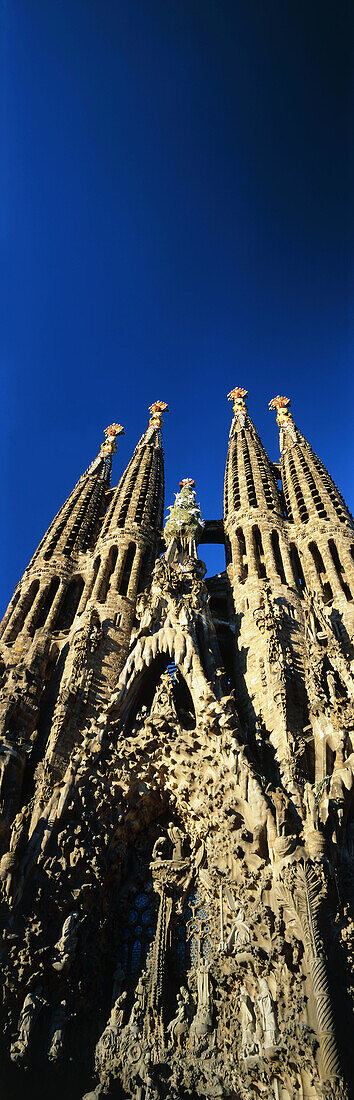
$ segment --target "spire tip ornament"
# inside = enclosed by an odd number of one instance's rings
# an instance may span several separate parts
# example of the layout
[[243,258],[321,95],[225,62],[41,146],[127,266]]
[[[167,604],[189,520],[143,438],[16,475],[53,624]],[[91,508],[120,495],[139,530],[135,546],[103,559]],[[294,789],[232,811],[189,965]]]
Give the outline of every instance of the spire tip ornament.
[[239,387],[235,387],[228,395],[228,400],[233,402],[233,420],[230,433],[230,438],[233,432],[244,428],[246,423],[247,413],[247,407],[244,399],[248,397],[248,392],[245,388]]
[[104,430],[105,440],[101,445],[100,454],[105,456],[109,455],[113,455],[117,452],[116,437],[119,435],[125,434],[122,425],[114,423]]
[[277,415],[276,417],[277,423],[280,429],[280,447],[281,453],[287,448],[297,442],[296,430],[290,406],[291,402],[289,397],[278,395],[269,402],[269,410],[276,410]]
[[150,417],[149,423],[149,427],[161,428],[162,424],[162,413],[169,411],[167,403],[162,401],[156,401],[149,407]]

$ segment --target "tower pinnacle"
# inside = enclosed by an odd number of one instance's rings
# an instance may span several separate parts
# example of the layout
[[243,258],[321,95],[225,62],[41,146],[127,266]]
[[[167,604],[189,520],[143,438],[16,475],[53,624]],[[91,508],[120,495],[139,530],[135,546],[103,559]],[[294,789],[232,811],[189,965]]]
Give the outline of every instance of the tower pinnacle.
[[162,427],[163,419],[162,414],[169,411],[167,403],[162,401],[155,401],[149,408],[150,415],[149,426],[160,429]]
[[286,449],[294,445],[297,441],[297,433],[290,407],[291,403],[289,397],[277,395],[269,403],[269,409],[277,412],[276,420],[280,430],[280,447],[281,453]]
[[246,389],[239,387],[235,387],[228,395],[228,400],[233,402],[233,410],[236,430],[240,430],[245,427],[247,412],[247,407],[244,399],[248,397],[248,392]]

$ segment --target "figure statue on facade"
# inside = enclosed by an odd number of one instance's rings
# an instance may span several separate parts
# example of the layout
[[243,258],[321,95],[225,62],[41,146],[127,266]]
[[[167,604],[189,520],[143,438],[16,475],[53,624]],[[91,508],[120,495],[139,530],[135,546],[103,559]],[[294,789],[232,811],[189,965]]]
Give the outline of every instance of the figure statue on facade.
[[269,1052],[275,1047],[277,1039],[277,1031],[273,1004],[268,984],[266,978],[262,977],[259,982],[259,993],[257,999],[258,1004],[262,1021],[263,1039],[263,1049],[265,1053]]
[[306,814],[306,822],[312,829],[316,830],[318,827],[318,807],[316,801],[315,793],[312,785],[309,781],[305,781],[303,798]]
[[246,916],[244,908],[240,907],[234,915],[232,928],[226,941],[224,950],[226,954],[249,954],[251,951],[251,935],[250,930],[246,922]]
[[50,1042],[48,1052],[48,1058],[49,1062],[56,1064],[62,1060],[64,1053],[64,1037],[65,1025],[67,1018],[67,1003],[64,998],[54,1012],[52,1020]]
[[189,1030],[189,1017],[190,995],[188,990],[182,985],[179,992],[177,995],[177,1009],[175,1017],[170,1022],[167,1027],[167,1033],[169,1033],[173,1044],[177,1043],[177,1047],[181,1045],[181,1038]]
[[77,912],[72,912],[66,919],[63,925],[60,940],[55,944],[54,951],[54,957],[53,968],[58,971],[62,971],[69,963],[75,955],[78,938],[78,928],[79,920]]
[[251,1066],[258,1061],[260,1054],[260,1048],[256,1033],[257,1024],[256,1023],[256,1017],[253,1004],[251,998],[245,985],[242,985],[240,991],[240,1011],[241,1033],[241,1049],[242,1057],[246,1064]]
[[42,995],[42,987],[39,985],[32,990],[26,996],[22,1007],[18,1024],[18,1030],[16,1038],[10,1048],[10,1057],[13,1062],[21,1062],[25,1060],[30,1044],[35,1023],[40,1012],[45,1003],[46,1003]]

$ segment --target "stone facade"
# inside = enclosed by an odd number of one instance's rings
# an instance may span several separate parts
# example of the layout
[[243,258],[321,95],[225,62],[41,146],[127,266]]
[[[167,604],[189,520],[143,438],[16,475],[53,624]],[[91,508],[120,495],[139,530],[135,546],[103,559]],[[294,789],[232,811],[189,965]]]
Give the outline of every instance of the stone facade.
[[[228,1100],[349,1100],[354,1088],[351,1035],[353,987],[354,780],[353,663],[354,525],[342,496],[292,419],[287,397],[273,398],[280,430],[281,464],[272,464],[248,413],[245,390],[237,388],[229,395],[234,407],[225,475],[224,520],[202,522],[191,478],[183,481],[163,534],[164,482],[161,428],[165,403],[151,405],[149,425],[116,489],[110,487],[111,466],[121,425],[110,425],[100,452],[54,520],[15,591],[0,630],[0,730],[3,1094],[7,1100],[45,1095],[91,1100],[107,1095],[122,1100],[190,1100],[219,1097]],[[226,571],[205,580],[203,542],[225,543]]]

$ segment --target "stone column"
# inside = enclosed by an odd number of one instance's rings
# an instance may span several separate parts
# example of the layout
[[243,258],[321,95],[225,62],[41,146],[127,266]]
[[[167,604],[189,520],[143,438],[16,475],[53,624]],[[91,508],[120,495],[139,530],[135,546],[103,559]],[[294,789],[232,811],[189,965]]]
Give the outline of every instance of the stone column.
[[139,548],[137,548],[134,558],[129,581],[127,593],[127,598],[134,600],[136,596],[141,564],[143,555],[143,551]]
[[60,585],[53,602],[52,607],[47,619],[46,624],[46,629],[49,631],[53,629],[54,623],[67,587],[67,580],[61,581]]

